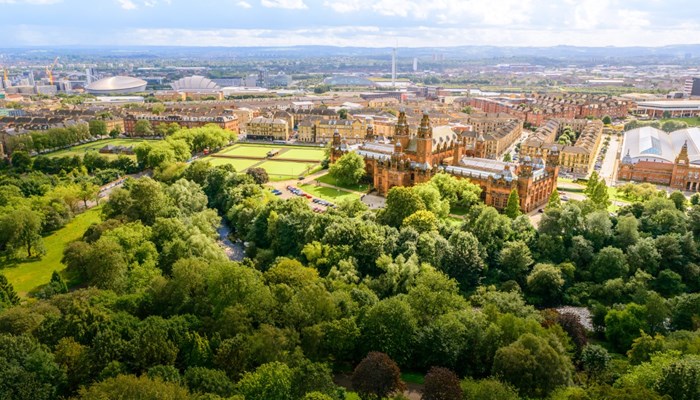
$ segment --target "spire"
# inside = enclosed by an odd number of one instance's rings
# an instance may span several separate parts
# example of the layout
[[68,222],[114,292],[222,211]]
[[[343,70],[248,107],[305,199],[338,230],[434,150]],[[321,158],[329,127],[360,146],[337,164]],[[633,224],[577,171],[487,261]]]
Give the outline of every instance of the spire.
[[688,144],[686,139],[676,160],[676,163],[689,164],[688,149]]
[[622,160],[622,164],[632,164],[632,159],[630,153],[630,149],[628,149],[626,154],[623,158]]
[[427,109],[425,110],[422,117],[418,131],[418,138],[432,139],[432,129],[430,120]]

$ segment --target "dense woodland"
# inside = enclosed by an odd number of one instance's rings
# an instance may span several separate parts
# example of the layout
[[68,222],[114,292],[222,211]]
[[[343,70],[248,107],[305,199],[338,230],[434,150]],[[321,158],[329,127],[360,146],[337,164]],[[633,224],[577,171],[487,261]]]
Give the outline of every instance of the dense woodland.
[[[212,167],[205,162],[177,163],[199,147],[192,134],[183,136],[188,149],[168,148],[146,151],[137,160],[142,167],[158,167],[154,178],[129,179],[101,206],[103,220],[66,248],[62,260],[74,286],[69,289],[63,276],[56,273],[50,284],[21,303],[8,281],[0,277],[0,399],[113,398],[155,399],[342,400],[351,390],[363,399],[402,398],[400,371],[425,374],[424,399],[654,399],[697,400],[700,395],[700,206],[682,196],[633,185],[620,190],[633,202],[611,214],[606,184],[593,175],[586,189],[589,200],[562,202],[555,191],[536,228],[511,205],[504,214],[480,202],[480,187],[444,174],[414,188],[391,188],[385,210],[371,211],[358,201],[345,201],[324,213],[313,213],[304,197],[280,201],[251,174],[238,174],[229,167]],[[70,219],[70,202],[55,193],[90,176],[79,171],[50,175],[32,171],[31,162],[20,169],[14,164],[0,181],[0,249],[7,258],[16,257],[19,250],[38,245],[54,214]],[[246,245],[246,258],[241,262],[230,261],[217,241],[216,227],[225,222]],[[577,314],[555,312],[559,305],[586,306],[592,311],[593,331],[588,332]],[[31,236],[16,228],[28,212],[36,215]],[[333,383],[335,374],[351,374],[351,386],[347,390]],[[464,213],[463,220],[448,216],[457,209]]]

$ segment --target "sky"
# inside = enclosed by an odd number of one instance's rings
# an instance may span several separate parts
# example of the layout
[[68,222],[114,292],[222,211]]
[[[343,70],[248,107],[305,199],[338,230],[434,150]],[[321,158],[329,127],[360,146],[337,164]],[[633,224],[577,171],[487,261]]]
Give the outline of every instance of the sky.
[[315,45],[378,47],[418,47],[474,45],[515,46],[656,46],[700,43],[700,0],[0,0],[1,47],[68,45],[101,46],[165,45],[170,46],[270,46]]

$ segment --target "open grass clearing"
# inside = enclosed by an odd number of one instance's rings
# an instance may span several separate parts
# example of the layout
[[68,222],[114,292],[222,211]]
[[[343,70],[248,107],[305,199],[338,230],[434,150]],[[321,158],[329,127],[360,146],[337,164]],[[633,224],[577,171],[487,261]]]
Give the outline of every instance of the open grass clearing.
[[215,157],[210,156],[202,159],[203,161],[207,161],[213,166],[227,165],[231,165],[235,168],[237,172],[244,172],[248,168],[256,164],[260,163],[260,160],[238,159]]
[[[148,140],[138,139],[107,139],[79,145],[66,149],[65,149],[43,154],[50,157],[76,156],[77,155],[82,156],[87,152],[92,150],[97,151],[101,148],[107,145],[133,147]],[[118,154],[103,154],[104,156],[117,158]],[[136,157],[132,155],[128,155],[131,157]]]
[[219,152],[218,154],[235,157],[250,157],[265,158],[270,151],[277,150],[281,149],[281,147],[266,147],[260,146],[239,144],[232,147],[226,148]]
[[305,184],[297,186],[305,192],[310,194],[315,197],[330,201],[335,203],[345,199],[359,199],[360,197],[358,194],[339,189],[332,188],[321,186],[317,186],[313,184]]
[[279,154],[280,155],[275,158],[280,159],[291,159],[312,160],[320,162],[325,156],[323,149],[310,149],[292,148],[284,151]]
[[682,118],[678,118],[662,119],[658,121],[663,125],[663,123],[670,121],[677,122],[683,122],[687,123],[689,127],[700,126],[700,117],[686,117]]
[[360,184],[350,185],[342,184],[335,179],[332,175],[327,174],[317,178],[317,180],[323,183],[330,185],[339,187],[347,190],[363,192],[367,192],[369,188],[367,184]]
[[308,171],[312,169],[316,164],[312,163],[303,163],[283,161],[266,161],[259,165],[260,167],[265,169],[272,180],[272,176],[286,176],[287,178],[301,176],[308,174]]
[[24,297],[32,290],[49,282],[53,271],[62,271],[66,267],[60,262],[65,247],[69,243],[80,238],[91,224],[100,222],[100,207],[96,207],[78,215],[64,227],[48,236],[43,238],[46,253],[41,259],[24,261],[14,265],[1,265],[0,273],[4,274],[20,296]]

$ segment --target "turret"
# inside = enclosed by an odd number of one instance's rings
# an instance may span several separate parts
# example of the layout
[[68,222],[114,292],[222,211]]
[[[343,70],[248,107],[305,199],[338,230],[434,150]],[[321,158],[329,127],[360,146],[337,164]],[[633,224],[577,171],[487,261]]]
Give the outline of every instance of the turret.
[[367,125],[365,139],[367,141],[371,141],[375,140],[374,129],[371,119],[367,119]]
[[633,162],[630,154],[630,150],[628,149],[626,154],[621,161],[622,164],[627,165],[632,164]]
[[399,114],[397,124],[395,128],[395,140],[401,143],[402,147],[407,147],[409,142],[409,127],[404,109],[402,108]]
[[332,143],[332,147],[336,149],[339,149],[341,144],[341,137],[338,129],[336,128],[333,135]]
[[547,155],[547,165],[550,166],[555,166],[559,165],[559,163],[560,153],[557,145],[556,144],[552,146],[552,147]]
[[429,117],[428,111],[424,111],[417,134],[418,138],[428,138],[432,139],[432,128]]
[[686,140],[683,145],[680,152],[676,158],[675,161],[676,164],[680,164],[689,165],[688,148],[687,140]]
[[479,134],[476,140],[474,150],[474,156],[478,158],[486,158],[486,142],[484,137],[482,133],[479,133]]

